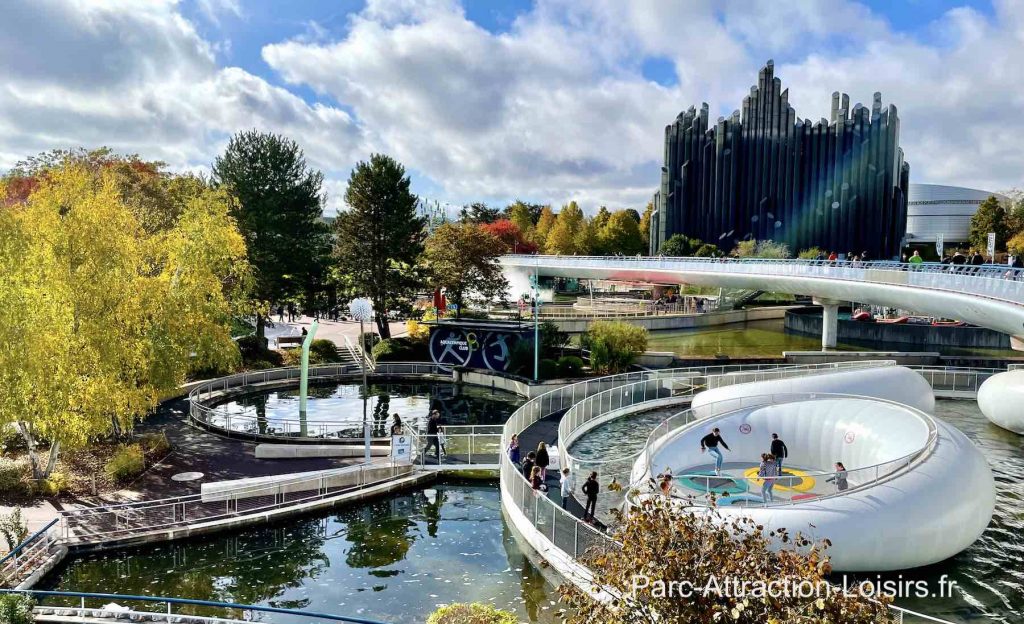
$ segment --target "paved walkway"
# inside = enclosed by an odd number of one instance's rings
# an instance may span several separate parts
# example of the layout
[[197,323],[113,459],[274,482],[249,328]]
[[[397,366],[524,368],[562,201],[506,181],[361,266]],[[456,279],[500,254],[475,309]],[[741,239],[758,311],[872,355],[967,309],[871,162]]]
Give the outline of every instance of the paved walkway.
[[[354,344],[358,344],[360,324],[356,321],[335,321],[320,319],[316,338],[330,340],[340,347],[345,345],[344,337],[348,337]],[[300,336],[302,328],[308,328],[314,320],[310,317],[302,316],[292,323],[282,323],[277,321],[276,314],[272,317],[274,325],[265,329],[268,339],[275,339],[280,336]],[[391,322],[389,326],[393,338],[407,334],[405,322]],[[364,331],[378,333],[376,322],[364,323]],[[271,340],[271,347],[276,343]]]

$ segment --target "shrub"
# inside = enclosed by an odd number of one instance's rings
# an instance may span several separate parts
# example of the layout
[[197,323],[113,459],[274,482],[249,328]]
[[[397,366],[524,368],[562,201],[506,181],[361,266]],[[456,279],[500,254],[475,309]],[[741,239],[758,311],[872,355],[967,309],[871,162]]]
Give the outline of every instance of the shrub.
[[14,460],[7,457],[0,456],[0,494],[13,495],[20,495],[26,493],[28,487],[27,478],[29,469],[28,464],[24,459]]
[[242,367],[248,370],[253,370],[278,367],[282,365],[283,357],[281,353],[268,349],[255,335],[242,337],[236,341],[240,351],[242,359]]
[[583,367],[583,360],[575,356],[562,356],[557,363],[559,376],[567,378],[579,377],[582,373]]
[[301,348],[282,348],[279,352],[283,366],[298,366],[301,362]]
[[121,447],[105,465],[105,472],[116,481],[121,482],[129,481],[140,475],[145,469],[145,459],[142,447],[138,444],[132,444]]
[[17,427],[14,423],[9,423],[4,425],[0,425],[0,451],[7,452],[16,449],[24,447],[24,439]]
[[314,339],[310,345],[310,362],[318,364],[331,363],[340,361],[336,344],[330,340],[324,339]]
[[28,537],[28,527],[22,516],[22,511],[20,507],[15,507],[10,513],[6,514],[0,515],[0,533],[7,544],[7,550],[11,551]]
[[365,348],[372,353],[372,349],[381,341],[381,337],[377,334],[373,332],[364,332],[362,339],[355,341],[354,340],[355,346],[362,347],[364,343],[361,341],[365,340]]
[[540,379],[556,379],[559,375],[559,367],[557,361],[550,359],[541,359],[538,363],[538,375]]
[[374,347],[372,353],[374,360],[380,362],[425,361],[429,359],[429,353],[427,344],[405,337],[382,340]]
[[426,343],[429,340],[430,326],[424,322],[413,319],[409,319],[406,323],[407,334],[410,339],[414,341]]
[[797,257],[800,259],[808,259],[812,260],[816,259],[820,256],[827,256],[822,249],[816,246],[811,247],[800,251]]
[[426,624],[516,624],[516,618],[514,614],[499,610],[491,606],[478,603],[458,603],[442,607],[429,616]]
[[591,368],[601,373],[615,374],[627,370],[637,356],[647,350],[647,329],[622,321],[596,321],[584,336],[584,344],[591,350]]
[[54,472],[48,477],[35,482],[34,487],[36,493],[43,496],[56,496],[66,491],[70,488],[70,482],[68,478],[64,473]]
[[158,433],[151,433],[145,434],[140,437],[139,442],[146,453],[150,454],[157,457],[161,457],[170,451],[171,445],[164,431]]
[[[641,504],[624,517],[612,536],[622,547],[600,546],[589,550],[585,561],[594,573],[593,584],[608,588],[617,599],[606,604],[568,583],[559,588],[567,608],[563,613],[566,624],[622,624],[638,622],[728,622],[737,624],[841,622],[845,624],[893,623],[894,619],[886,605],[892,600],[880,595],[870,599],[851,591],[798,591],[800,587],[818,588],[828,581],[831,570],[827,556],[828,540],[816,543],[799,534],[791,535],[784,528],[769,529],[757,524],[753,519],[740,516],[725,518],[714,508],[707,513],[689,513],[676,501],[656,499]],[[754,588],[774,587],[777,591],[748,590],[741,595],[726,591],[699,591],[723,579]],[[664,590],[668,582],[682,581],[695,590],[691,600]],[[646,587],[634,585],[637,575],[652,580]]]
[[36,621],[33,612],[34,600],[26,594],[4,594],[0,596],[0,624],[31,624]]
[[736,247],[733,252],[737,257],[744,258],[785,259],[790,257],[790,251],[786,244],[768,240],[746,240],[739,243]]

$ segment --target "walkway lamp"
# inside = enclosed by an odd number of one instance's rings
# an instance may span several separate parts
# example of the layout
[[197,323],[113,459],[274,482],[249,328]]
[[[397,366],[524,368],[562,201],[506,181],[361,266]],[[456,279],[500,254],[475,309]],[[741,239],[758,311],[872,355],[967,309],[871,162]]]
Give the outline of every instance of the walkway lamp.
[[362,359],[361,363],[363,390],[363,419],[364,441],[364,461],[369,462],[371,458],[371,430],[367,415],[368,388],[367,383],[367,359],[365,341],[364,323],[373,319],[373,309],[371,301],[366,298],[357,298],[350,301],[349,308],[351,316],[360,322],[360,345],[362,353]]

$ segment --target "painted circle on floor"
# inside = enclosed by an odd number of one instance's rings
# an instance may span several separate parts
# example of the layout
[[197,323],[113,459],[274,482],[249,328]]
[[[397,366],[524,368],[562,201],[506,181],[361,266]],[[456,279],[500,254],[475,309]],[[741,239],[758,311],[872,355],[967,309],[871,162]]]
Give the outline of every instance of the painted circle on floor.
[[724,475],[718,476],[712,471],[693,471],[674,479],[682,487],[702,493],[710,492],[718,494],[739,494],[747,491],[747,486],[744,480]]
[[746,494],[735,496],[725,496],[719,497],[716,501],[717,505],[722,506],[740,506],[761,505],[765,501],[760,497]]
[[[784,466],[782,470],[782,477],[776,481],[775,489],[780,490],[789,491],[806,492],[812,490],[817,481],[805,471]],[[745,470],[743,476],[750,480],[758,486],[762,485],[762,480],[758,476],[758,467],[754,466]]]

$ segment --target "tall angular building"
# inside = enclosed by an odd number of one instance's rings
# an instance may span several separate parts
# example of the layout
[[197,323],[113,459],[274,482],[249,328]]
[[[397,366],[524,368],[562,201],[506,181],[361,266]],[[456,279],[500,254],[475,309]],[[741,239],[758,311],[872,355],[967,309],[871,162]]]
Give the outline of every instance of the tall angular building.
[[880,93],[876,93],[870,110],[857,103],[851,111],[847,94],[833,93],[830,119],[815,122],[797,117],[770,59],[759,72],[758,83],[743,100],[742,110],[709,126],[708,104],[682,112],[665,131],[665,147],[660,190],[655,194],[650,237],[652,254],[656,254],[664,241],[677,232],[715,244],[727,252],[743,239],[773,240],[786,243],[794,253],[813,246],[857,255],[866,250],[874,260],[898,256],[906,229],[909,168],[899,144],[899,121],[895,105],[883,108]]

